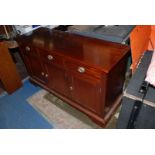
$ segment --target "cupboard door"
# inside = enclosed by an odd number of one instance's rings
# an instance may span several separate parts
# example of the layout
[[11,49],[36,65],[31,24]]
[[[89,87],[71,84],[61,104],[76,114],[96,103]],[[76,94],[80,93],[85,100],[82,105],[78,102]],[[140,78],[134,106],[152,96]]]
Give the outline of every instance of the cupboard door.
[[68,94],[69,90],[67,85],[66,74],[64,69],[54,65],[48,64],[44,65],[46,66],[46,68],[48,76],[48,87],[55,90],[56,91],[66,96],[68,96]]
[[21,48],[22,56],[23,56],[25,64],[26,64],[26,67],[31,77],[37,80],[39,80],[39,82],[45,83],[45,70],[39,58],[39,56],[35,50],[28,46],[24,46],[22,47]]
[[29,69],[30,71],[29,72],[31,76],[31,77],[36,78],[34,79],[41,81],[39,82],[45,83],[45,73],[46,75],[45,70],[42,66],[39,60],[37,59],[39,58],[25,56],[25,61],[26,59],[27,64],[29,64]]
[[88,77],[82,78],[81,78],[77,76],[73,76],[72,79],[72,86],[70,86],[70,88],[73,100],[75,101],[84,107],[94,112],[99,113],[100,113],[101,109],[101,105],[100,107],[101,101],[101,95],[100,82],[93,78]]

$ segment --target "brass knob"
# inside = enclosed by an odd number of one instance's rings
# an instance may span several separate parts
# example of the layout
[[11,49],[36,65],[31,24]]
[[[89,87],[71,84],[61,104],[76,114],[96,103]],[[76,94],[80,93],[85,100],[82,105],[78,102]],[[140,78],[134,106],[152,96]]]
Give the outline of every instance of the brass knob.
[[26,51],[30,51],[30,47],[28,46],[26,46],[25,49]]
[[45,74],[45,77],[48,77],[48,74]]
[[83,67],[78,67],[78,72],[83,73],[85,72],[85,68]]
[[68,88],[71,90],[73,90],[73,87],[71,86]]
[[49,55],[47,56],[48,60],[52,60],[53,58],[53,56],[51,55]]
[[43,77],[45,73],[43,72],[41,72],[41,74]]

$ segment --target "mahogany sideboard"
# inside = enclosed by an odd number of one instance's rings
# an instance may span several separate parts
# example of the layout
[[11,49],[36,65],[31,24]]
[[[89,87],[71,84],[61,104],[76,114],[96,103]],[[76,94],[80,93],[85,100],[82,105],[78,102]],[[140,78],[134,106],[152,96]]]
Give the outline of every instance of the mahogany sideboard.
[[21,51],[22,56],[29,74],[31,81],[41,86],[45,89],[57,96],[69,104],[88,115],[91,119],[103,127],[104,127],[120,103],[123,85],[124,84],[126,67],[129,51],[129,47],[125,45],[114,43],[73,34],[57,30],[51,30],[47,28],[40,28],[30,33],[23,35],[17,38]]

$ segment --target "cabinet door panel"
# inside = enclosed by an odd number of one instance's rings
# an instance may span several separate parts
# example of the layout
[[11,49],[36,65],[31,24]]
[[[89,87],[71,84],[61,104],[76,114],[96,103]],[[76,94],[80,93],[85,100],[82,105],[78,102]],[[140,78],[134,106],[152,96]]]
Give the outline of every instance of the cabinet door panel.
[[68,94],[68,88],[67,84],[66,75],[64,70],[56,66],[52,65],[46,64],[46,67],[48,75],[48,84],[49,88],[51,88],[62,94],[67,96]]
[[37,59],[39,58],[25,56],[25,60],[27,63],[29,67],[29,72],[32,77],[38,80],[39,80],[39,81],[44,83],[45,82],[44,78],[45,72],[39,60]]
[[26,65],[26,67],[31,77],[37,79],[35,80],[39,80],[39,82],[45,83],[45,69],[42,64],[39,56],[37,51],[34,47],[27,45],[23,45],[19,48],[21,49],[21,53],[24,59],[24,61]]
[[81,78],[77,76],[73,76],[72,81],[72,88],[73,86],[71,93],[72,91],[72,96],[73,100],[74,100],[86,108],[94,112],[100,113],[101,107],[100,109],[101,99],[101,90],[99,84],[99,82],[92,78],[93,79],[91,79],[87,77],[84,79],[83,77],[81,80]]

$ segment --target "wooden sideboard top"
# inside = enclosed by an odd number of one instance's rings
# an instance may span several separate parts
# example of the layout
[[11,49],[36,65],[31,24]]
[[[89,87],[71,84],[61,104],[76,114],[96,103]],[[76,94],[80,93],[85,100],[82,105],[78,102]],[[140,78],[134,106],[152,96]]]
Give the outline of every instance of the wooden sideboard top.
[[55,53],[61,54],[68,57],[74,58],[89,65],[100,68],[101,69],[105,72],[108,73],[124,56],[128,54],[130,48],[126,45],[119,44],[92,38],[69,33],[70,32],[65,32],[56,30],[52,30],[47,28],[40,28],[30,33],[28,33],[17,38],[17,40],[19,44],[21,43],[27,45],[31,45],[45,50],[52,51],[57,52]]

